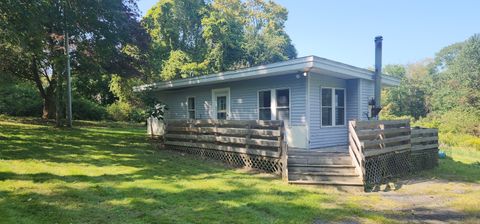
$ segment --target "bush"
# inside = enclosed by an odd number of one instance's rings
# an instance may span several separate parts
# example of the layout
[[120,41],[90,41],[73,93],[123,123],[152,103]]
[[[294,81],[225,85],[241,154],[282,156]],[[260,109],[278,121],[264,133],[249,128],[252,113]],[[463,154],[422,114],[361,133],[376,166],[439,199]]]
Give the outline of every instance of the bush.
[[145,121],[145,114],[144,110],[136,108],[130,104],[126,102],[117,101],[107,107],[107,111],[109,115],[109,118],[114,120],[117,121],[131,121],[140,122]]
[[127,121],[129,118],[129,114],[130,114],[132,110],[131,106],[127,103],[123,102],[116,102],[108,106],[107,107],[107,111],[110,119],[112,119],[116,121]]
[[431,113],[425,118],[418,120],[415,124],[420,126],[432,128],[438,128],[441,132],[448,133],[453,133],[466,134],[475,136],[480,137],[480,112],[470,109],[466,109],[464,110],[460,109],[456,109],[441,114]]
[[107,118],[108,116],[106,108],[90,100],[80,97],[74,97],[73,99],[72,106],[72,110],[74,119],[87,120],[103,120]]
[[416,126],[431,128],[439,128],[439,139],[442,144],[453,146],[472,148],[480,151],[480,116],[479,112],[471,109],[456,109],[443,113],[431,113],[426,118],[422,118],[413,124]]
[[38,91],[32,84],[28,83],[13,83],[11,82],[0,85],[0,114],[5,114],[13,116],[34,116],[38,117],[42,115],[43,101],[39,95]]

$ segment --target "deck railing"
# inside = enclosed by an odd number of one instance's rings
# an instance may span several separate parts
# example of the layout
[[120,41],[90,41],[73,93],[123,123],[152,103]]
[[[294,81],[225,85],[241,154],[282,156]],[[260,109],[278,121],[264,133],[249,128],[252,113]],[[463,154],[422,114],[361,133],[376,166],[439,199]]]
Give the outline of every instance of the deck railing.
[[208,157],[221,160],[234,165],[255,168],[285,175],[286,171],[286,145],[284,142],[284,130],[283,121],[238,120],[168,120],[166,129],[165,140],[165,145],[170,146],[169,148],[186,151],[190,153],[197,154],[203,157]]
[[436,164],[436,153],[438,150],[438,131],[435,129],[411,129],[409,120],[382,120],[378,121],[349,121],[349,146],[350,154],[358,172],[362,175],[363,179],[366,184],[378,184],[389,178],[401,175],[416,170],[433,167],[434,166],[424,166],[419,168],[423,163],[427,162]]

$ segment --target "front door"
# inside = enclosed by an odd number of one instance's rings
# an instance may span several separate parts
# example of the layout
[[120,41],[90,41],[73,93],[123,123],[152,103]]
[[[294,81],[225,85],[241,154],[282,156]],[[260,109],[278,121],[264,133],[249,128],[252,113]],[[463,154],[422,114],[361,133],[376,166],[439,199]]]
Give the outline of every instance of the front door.
[[213,109],[213,116],[214,118],[224,120],[229,119],[230,99],[230,92],[228,88],[224,88],[226,89],[216,89],[212,90],[212,95]]

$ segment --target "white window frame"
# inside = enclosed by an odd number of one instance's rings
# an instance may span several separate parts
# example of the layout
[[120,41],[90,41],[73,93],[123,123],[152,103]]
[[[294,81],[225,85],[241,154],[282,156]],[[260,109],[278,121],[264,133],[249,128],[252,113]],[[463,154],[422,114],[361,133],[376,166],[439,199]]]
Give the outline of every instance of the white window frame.
[[[346,88],[328,87],[321,87],[320,90],[320,120],[321,126],[322,128],[339,127],[346,127],[347,122],[346,118],[347,110],[346,98],[347,98]],[[331,107],[332,117],[332,125],[323,125],[323,107],[322,103],[323,95],[322,96],[323,89],[330,89],[332,92],[332,103]],[[336,118],[335,107],[336,109],[335,102],[335,90],[343,90],[344,94],[344,107],[343,105],[344,113],[344,124],[340,125],[336,125]]]
[[[271,104],[270,108],[271,112],[271,120],[277,120],[277,96],[276,91],[279,90],[288,90],[289,92],[289,103],[288,107],[289,111],[289,123],[291,123],[291,113],[292,115],[291,104],[292,99],[291,96],[292,96],[291,89],[290,87],[278,87],[280,88],[263,89],[259,89],[257,92],[257,118],[259,121],[260,117],[260,110],[259,93],[262,91],[270,91],[271,93]],[[281,107],[284,108],[288,108],[286,107]]]
[[[260,109],[270,109],[271,114],[270,121],[273,117],[273,103],[274,97],[273,90],[271,89],[261,89],[257,91],[257,119],[260,120]],[[260,102],[259,98],[260,96],[260,92],[265,92],[268,91],[270,92],[270,106],[269,108],[265,107],[260,108]]]
[[[187,119],[193,119],[195,120],[197,116],[196,115],[196,107],[197,109],[196,103],[197,105],[196,101],[196,97],[194,96],[187,96],[187,104],[186,102],[187,108]],[[191,98],[193,98],[194,102],[194,110],[190,109],[189,100]],[[190,118],[190,112],[193,111],[194,113],[194,118]]]

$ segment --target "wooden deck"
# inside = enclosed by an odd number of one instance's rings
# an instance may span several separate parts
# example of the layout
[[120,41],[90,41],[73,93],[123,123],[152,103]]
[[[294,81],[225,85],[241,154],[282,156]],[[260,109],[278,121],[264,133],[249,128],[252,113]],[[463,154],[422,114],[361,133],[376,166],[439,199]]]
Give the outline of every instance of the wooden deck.
[[438,152],[438,131],[433,129],[411,129],[409,120],[391,121],[349,121],[349,145],[313,149],[307,150],[289,149],[285,142],[283,121],[259,121],[251,120],[247,121],[217,120],[172,120],[167,123],[165,138],[165,145],[169,148],[193,154],[201,158],[213,158],[235,166],[254,168],[281,175],[283,179],[293,184],[308,184],[354,186],[363,186],[367,184],[376,184],[395,176],[435,166]]

